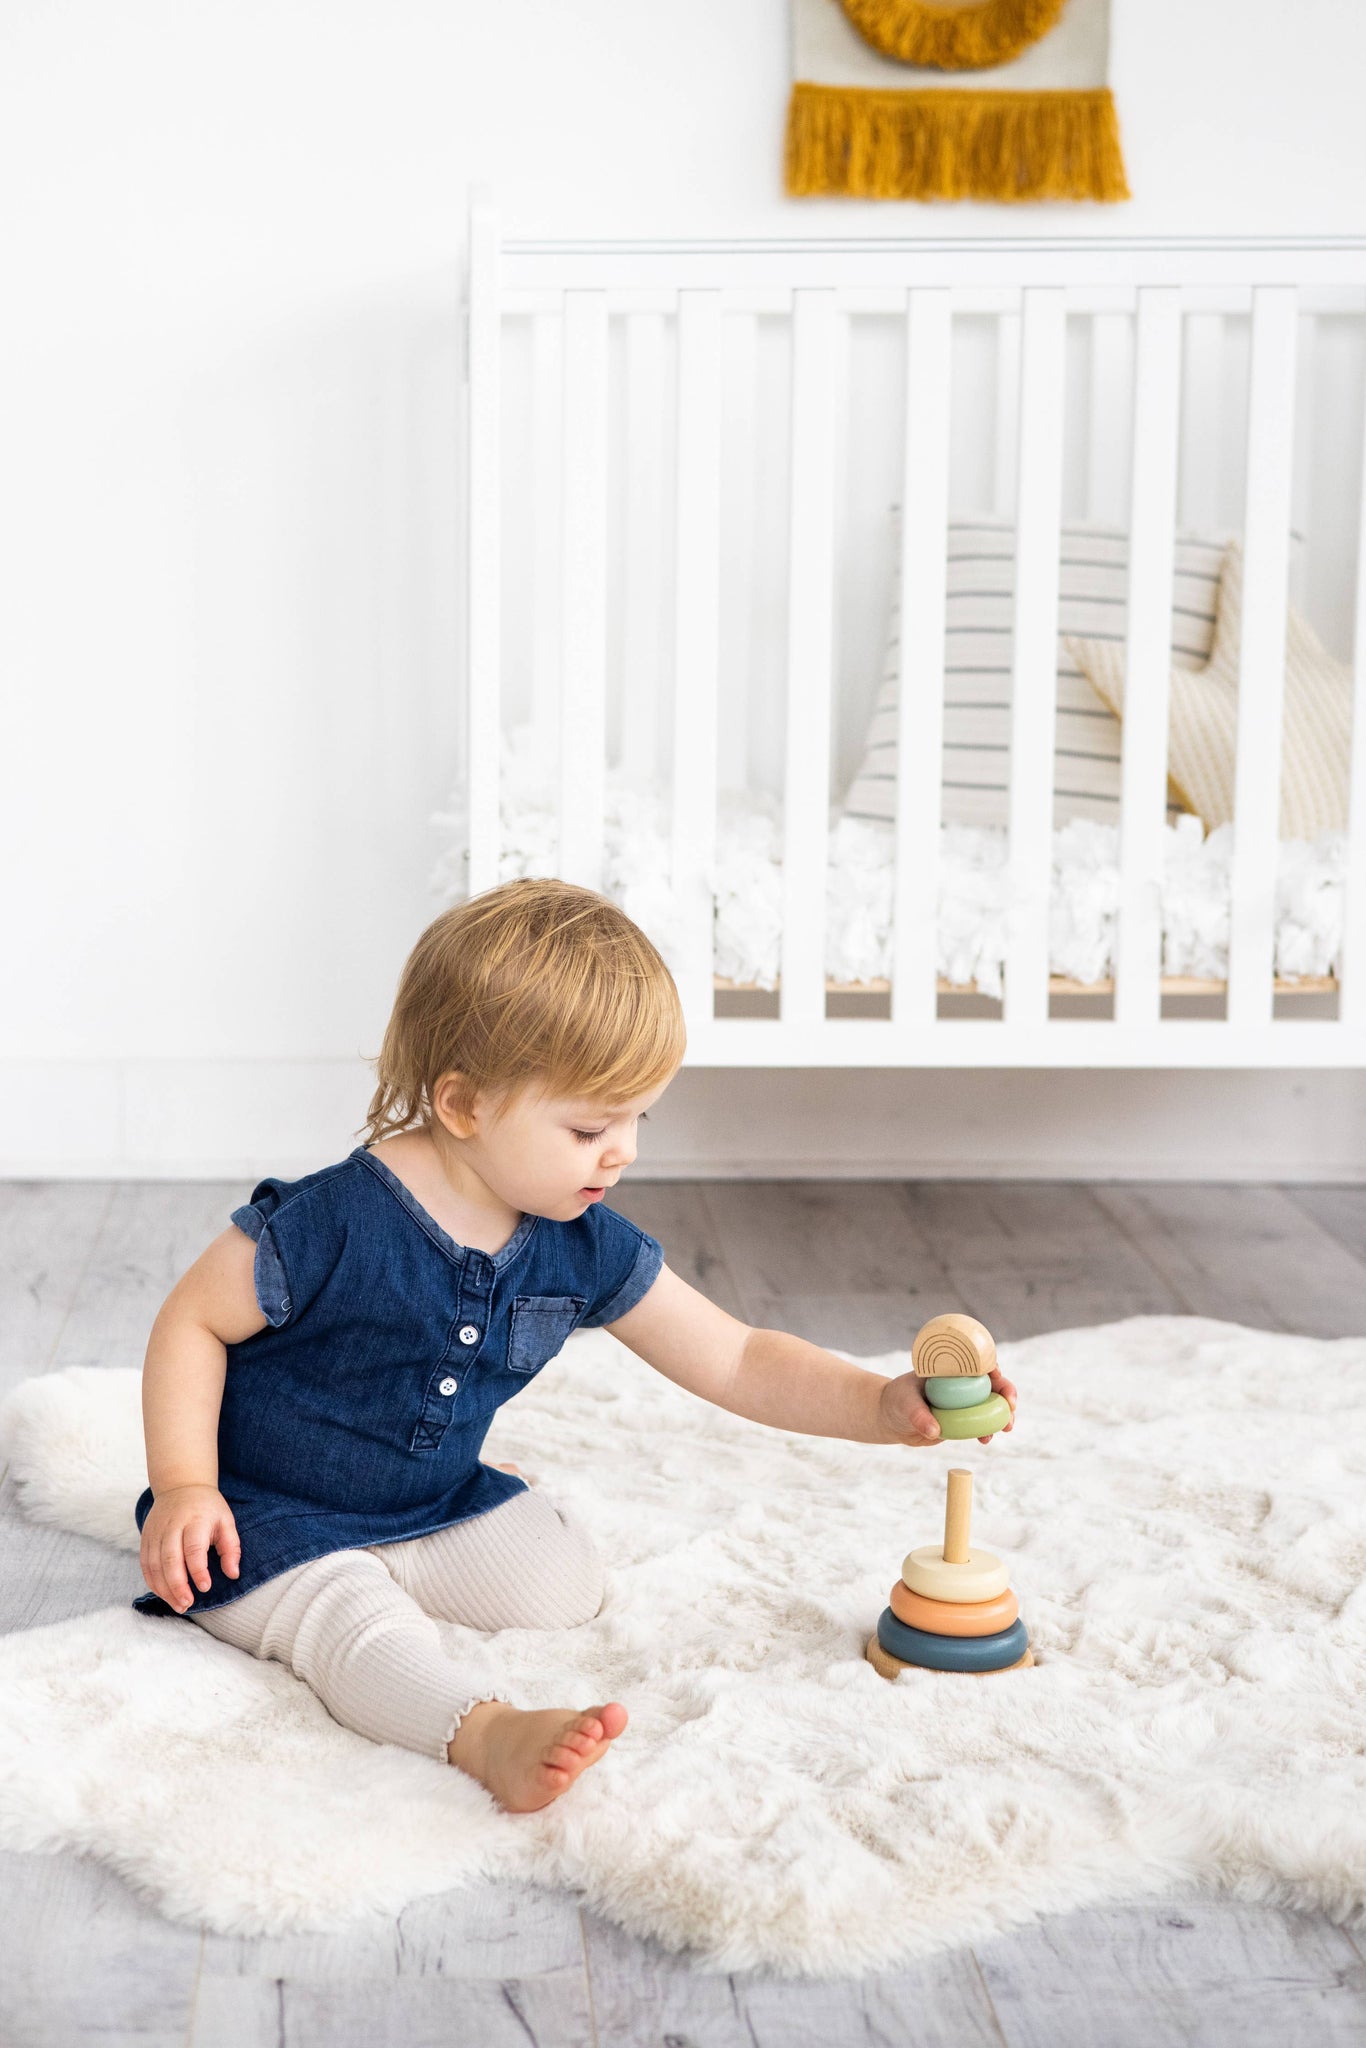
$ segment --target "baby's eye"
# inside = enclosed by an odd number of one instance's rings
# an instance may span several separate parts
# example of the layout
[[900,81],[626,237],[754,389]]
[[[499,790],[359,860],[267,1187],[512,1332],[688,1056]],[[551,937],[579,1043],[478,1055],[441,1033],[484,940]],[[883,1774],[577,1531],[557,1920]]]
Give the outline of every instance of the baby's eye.
[[603,1135],[602,1131],[587,1131],[574,1129],[573,1134],[580,1142],[592,1142],[598,1139]]

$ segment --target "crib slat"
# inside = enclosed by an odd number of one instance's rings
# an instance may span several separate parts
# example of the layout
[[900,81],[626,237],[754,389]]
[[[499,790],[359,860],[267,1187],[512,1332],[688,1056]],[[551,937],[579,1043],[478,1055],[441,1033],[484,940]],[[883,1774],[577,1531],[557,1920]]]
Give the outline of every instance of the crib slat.
[[1153,286],[1139,291],[1132,459],[1125,700],[1122,727],[1120,889],[1117,942],[1115,1020],[1121,1024],[1152,1024],[1160,1018],[1161,921],[1160,898],[1166,807],[1166,778],[1178,445],[1181,330],[1179,296],[1174,289]]
[[1063,292],[1051,286],[1024,291],[1021,342],[1021,380],[1009,809],[1010,913],[1005,952],[1005,1025],[1043,1022],[1048,1014],[1049,926],[1061,508],[1065,329]]
[[758,322],[755,315],[727,313],[723,325],[723,558],[727,569],[722,581],[722,698],[725,708],[725,728],[720,737],[720,779],[723,786],[743,790],[750,786],[751,719],[754,714],[756,655],[756,583],[759,546],[757,471],[758,447]]
[[824,945],[828,823],[833,620],[835,306],[833,290],[813,286],[793,292],[792,335],[790,531],[784,798],[783,917],[781,960],[783,1022],[806,1025],[825,1020]]
[[1303,610],[1305,598],[1303,579],[1307,556],[1313,549],[1293,545],[1294,540],[1312,541],[1311,529],[1314,523],[1314,467],[1312,457],[1315,443],[1318,399],[1320,344],[1319,322],[1314,314],[1300,310],[1297,330],[1294,429],[1294,449],[1302,452],[1302,459],[1292,458],[1291,552],[1290,556],[1289,599],[1292,605]]
[[934,1022],[937,1012],[937,924],[944,690],[946,566],[951,390],[951,301],[947,289],[914,287],[909,293],[906,328],[906,386],[900,579],[901,615],[892,984],[892,1020],[916,1027]]
[[713,901],[709,872],[715,850],[716,826],[720,544],[721,300],[716,290],[685,290],[679,294],[678,327],[677,481],[672,849],[672,882],[680,933],[680,961],[675,973],[688,1025],[710,1021],[713,1013]]
[[643,781],[652,779],[658,771],[658,708],[664,692],[661,627],[664,605],[662,480],[666,472],[665,321],[663,314],[628,315],[625,326],[625,499],[623,632],[622,765],[627,774]]
[[1366,1026],[1366,418],[1364,414],[1360,505],[1357,546],[1353,647],[1354,677],[1349,786],[1339,1021],[1342,1028],[1359,1034]]
[[1254,289],[1248,423],[1243,595],[1238,703],[1227,1015],[1231,1027],[1264,1024],[1272,1019],[1275,894],[1278,851],[1297,320],[1297,293],[1294,287],[1270,286]]
[[470,208],[468,303],[468,524],[466,614],[467,688],[467,795],[469,846],[469,892],[474,895],[496,884],[500,851],[499,806],[501,548],[501,491],[499,449],[500,377],[499,249],[497,215],[492,206],[478,200]]
[[559,421],[563,387],[562,316],[538,313],[533,320],[531,415],[532,448],[531,453],[531,717],[538,744],[546,749],[547,760],[555,744],[558,727],[560,674],[559,571],[561,474]]
[[559,806],[559,875],[587,887],[599,888],[602,882],[605,760],[607,323],[605,294],[598,290],[569,290],[565,292],[564,365],[562,580],[561,614],[563,630]]

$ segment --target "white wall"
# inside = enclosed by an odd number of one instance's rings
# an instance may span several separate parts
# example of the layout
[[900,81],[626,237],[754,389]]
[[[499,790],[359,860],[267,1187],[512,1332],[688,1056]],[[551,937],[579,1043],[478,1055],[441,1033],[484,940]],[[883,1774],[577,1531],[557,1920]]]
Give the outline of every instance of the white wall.
[[[947,209],[785,201],[779,180],[788,39],[784,0],[652,8],[617,0],[474,8],[453,0],[276,0],[213,8],[197,0],[68,0],[60,7],[11,9],[0,33],[0,187],[7,195],[0,332],[0,670],[7,700],[0,819],[6,995],[0,1010],[0,1165],[14,1171],[208,1171],[320,1163],[358,1122],[397,966],[431,909],[429,813],[445,793],[455,755],[457,366],[453,341],[465,191],[472,179],[494,186],[511,233],[1302,232],[1358,231],[1366,147],[1357,86],[1366,58],[1366,12],[1348,0],[1301,0],[1291,38],[1273,0],[1116,0],[1113,73],[1135,201],[1123,208]],[[1164,1115],[1174,1136],[1161,1170],[1366,1173],[1358,1078],[1306,1076],[1297,1120],[1277,1122],[1285,1082],[1229,1076],[1225,1107],[1184,1140],[1180,1076],[1116,1089],[1114,1171],[1144,1170]],[[775,1082],[768,1122],[737,1151],[721,1076],[691,1075],[680,1089],[674,1163],[813,1168],[799,1092]],[[997,1085],[975,1170],[1026,1169],[1041,1077]],[[1047,1170],[1097,1170],[1062,1101]],[[841,1078],[877,1105],[886,1086],[944,1101],[940,1076]],[[831,1131],[830,1171],[857,1171],[867,1152]],[[904,1150],[877,1167],[923,1164],[908,1117]],[[1262,1122],[1280,1134],[1262,1158],[1242,1134]]]

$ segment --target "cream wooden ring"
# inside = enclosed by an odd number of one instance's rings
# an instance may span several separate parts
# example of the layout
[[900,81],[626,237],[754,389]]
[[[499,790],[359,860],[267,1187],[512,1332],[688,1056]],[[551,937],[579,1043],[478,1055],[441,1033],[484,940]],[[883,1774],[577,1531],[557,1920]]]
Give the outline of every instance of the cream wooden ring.
[[929,1599],[969,1604],[989,1600],[1009,1589],[1008,1569],[995,1554],[985,1549],[971,1548],[966,1563],[946,1563],[940,1546],[926,1545],[913,1550],[903,1561],[902,1578],[908,1589]]

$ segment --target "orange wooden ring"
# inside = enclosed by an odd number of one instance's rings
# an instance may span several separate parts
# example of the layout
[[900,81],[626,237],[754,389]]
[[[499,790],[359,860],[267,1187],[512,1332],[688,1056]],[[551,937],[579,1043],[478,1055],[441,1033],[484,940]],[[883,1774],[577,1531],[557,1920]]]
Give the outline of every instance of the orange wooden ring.
[[909,1626],[940,1635],[962,1637],[976,1637],[994,1633],[1011,1626],[1019,1615],[1019,1603],[1014,1591],[1008,1590],[985,1601],[974,1603],[938,1601],[913,1592],[899,1579],[891,1590],[890,1604],[896,1617]]

